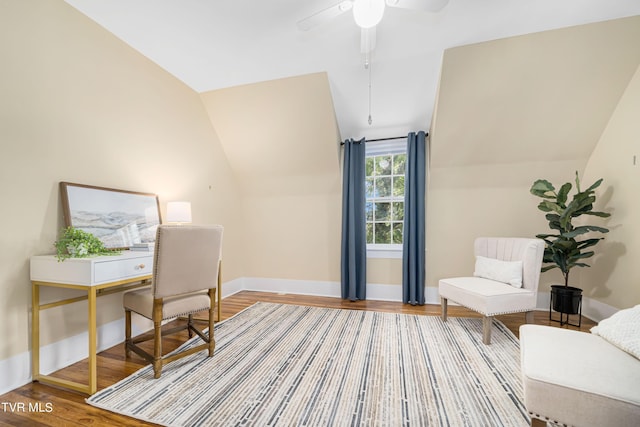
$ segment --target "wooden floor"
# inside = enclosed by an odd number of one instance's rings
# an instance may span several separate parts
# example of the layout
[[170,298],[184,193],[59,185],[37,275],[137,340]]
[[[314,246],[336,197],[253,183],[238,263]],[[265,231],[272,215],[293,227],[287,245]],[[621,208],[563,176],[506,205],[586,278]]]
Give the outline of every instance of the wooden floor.
[[[0,426],[127,426],[154,425],[95,408],[85,403],[85,395],[37,383],[32,383],[0,396]],[[333,308],[364,310],[423,315],[440,315],[440,305],[411,306],[397,302],[375,301],[365,301],[351,302],[335,298],[243,291],[223,300],[222,319],[229,318],[254,303],[259,301]],[[125,360],[123,345],[118,345],[98,354],[98,390],[102,389],[128,376],[144,366],[144,361],[135,355]],[[55,376],[78,381],[86,381],[88,369],[85,360],[56,372]],[[524,322],[524,314],[497,316],[514,334],[518,335],[518,329]],[[163,341],[163,349],[168,352],[182,343],[187,338],[185,333],[174,337],[166,337]],[[479,317],[478,314],[462,307],[449,305],[449,316],[472,317]],[[548,311],[537,311],[535,315],[534,323],[559,327],[559,323],[550,321]],[[588,331],[595,323],[583,317],[581,330]],[[573,329],[579,329],[571,326],[563,326]]]

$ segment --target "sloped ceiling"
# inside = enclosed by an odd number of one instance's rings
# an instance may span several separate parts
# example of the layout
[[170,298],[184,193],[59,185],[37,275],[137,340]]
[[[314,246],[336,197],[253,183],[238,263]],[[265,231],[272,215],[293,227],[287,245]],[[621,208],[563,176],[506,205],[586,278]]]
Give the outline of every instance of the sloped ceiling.
[[452,0],[438,13],[429,13],[389,7],[377,29],[377,43],[374,53],[372,75],[372,125],[368,125],[368,71],[364,69],[360,49],[360,32],[351,13],[345,13],[312,30],[304,32],[297,29],[296,22],[339,2],[338,0],[65,0],[199,93],[212,90],[320,72],[327,72],[342,138],[379,137],[392,136],[427,127],[431,120],[443,50],[450,47],[640,14],[640,0]]
[[201,95],[210,118],[241,187],[245,193],[271,194],[275,193],[296,194],[332,192],[335,188],[335,178],[339,169],[338,155],[340,138],[326,72],[239,86],[206,92]]
[[640,16],[543,32],[448,49],[444,54],[438,100],[432,132],[432,167],[578,160],[586,164],[622,94],[640,63]]
[[[291,186],[290,191],[302,191],[303,185],[325,192],[320,176],[336,165],[336,140],[352,137],[376,138],[403,135],[412,130],[427,129],[434,119],[433,166],[541,159],[545,155],[586,159],[622,90],[639,51],[637,33],[633,28],[600,38],[599,32],[576,34],[569,30],[561,42],[549,41],[547,33],[526,34],[640,14],[639,0],[546,0],[524,1],[502,0],[453,0],[437,14],[388,8],[377,30],[377,43],[373,56],[371,100],[368,95],[368,76],[360,52],[360,32],[349,12],[308,32],[299,31],[295,22],[338,2],[334,0],[272,0],[209,0],[64,0],[204,96],[202,97],[244,191],[268,191],[268,186]],[[441,98],[436,117],[434,110],[437,89]],[[374,124],[366,123],[370,101]],[[322,75],[322,83],[306,76]],[[328,130],[319,129],[326,122]]]

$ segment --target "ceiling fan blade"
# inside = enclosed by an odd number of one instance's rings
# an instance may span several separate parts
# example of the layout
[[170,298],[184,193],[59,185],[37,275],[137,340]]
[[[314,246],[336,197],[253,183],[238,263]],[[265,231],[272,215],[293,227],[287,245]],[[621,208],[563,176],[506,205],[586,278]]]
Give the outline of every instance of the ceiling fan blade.
[[298,28],[303,31],[307,31],[325,23],[347,11],[351,10],[354,2],[346,0],[320,11],[308,17],[297,22]]
[[448,4],[449,0],[386,0],[386,4],[391,7],[395,7],[416,10],[420,10],[428,12],[437,12],[444,8]]

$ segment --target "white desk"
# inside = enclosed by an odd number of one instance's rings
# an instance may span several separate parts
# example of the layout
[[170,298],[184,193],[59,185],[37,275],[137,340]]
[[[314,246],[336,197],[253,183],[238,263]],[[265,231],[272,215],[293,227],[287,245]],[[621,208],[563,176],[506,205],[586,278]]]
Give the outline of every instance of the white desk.
[[[70,258],[60,263],[55,255],[35,256],[31,258],[30,271],[32,286],[32,364],[33,380],[74,390],[93,395],[97,390],[97,353],[96,302],[97,296],[110,294],[148,285],[152,276],[153,260],[153,252],[123,251],[120,255],[85,258]],[[89,372],[88,385],[40,374],[40,311],[46,309],[84,300],[88,300],[88,338]],[[40,305],[40,286],[74,289],[86,291],[87,295]]]

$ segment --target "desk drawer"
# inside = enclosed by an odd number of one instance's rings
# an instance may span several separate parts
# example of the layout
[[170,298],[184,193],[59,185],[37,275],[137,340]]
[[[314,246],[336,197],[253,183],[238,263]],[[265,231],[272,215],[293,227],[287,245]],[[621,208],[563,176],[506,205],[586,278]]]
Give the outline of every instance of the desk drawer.
[[94,283],[102,283],[116,281],[126,279],[132,277],[151,274],[153,265],[153,254],[147,256],[109,261],[100,262],[95,264],[94,275]]

